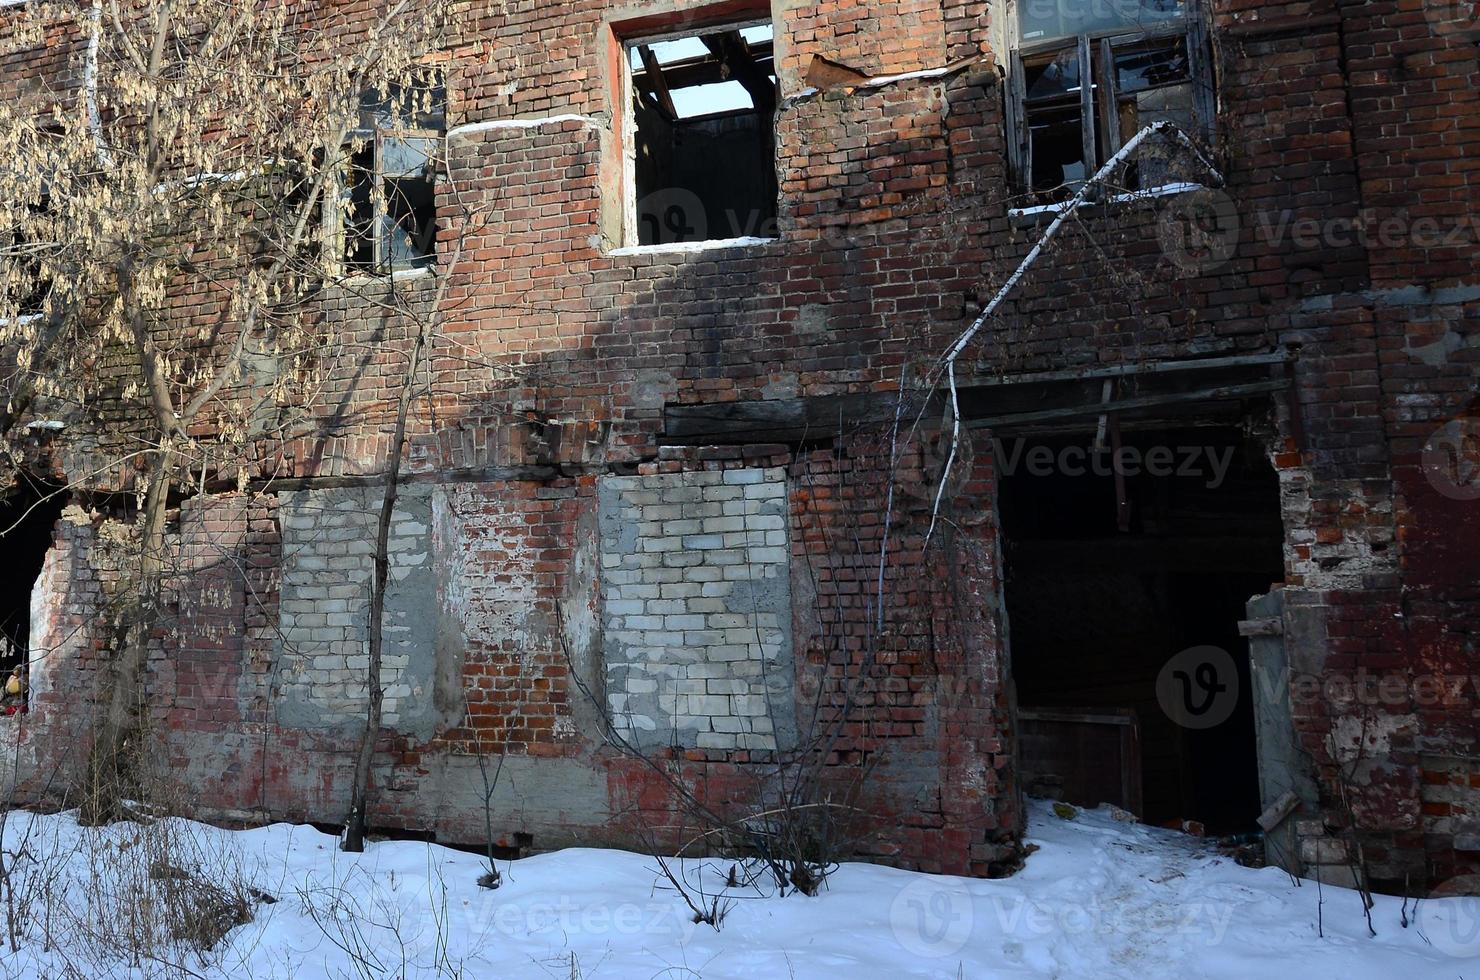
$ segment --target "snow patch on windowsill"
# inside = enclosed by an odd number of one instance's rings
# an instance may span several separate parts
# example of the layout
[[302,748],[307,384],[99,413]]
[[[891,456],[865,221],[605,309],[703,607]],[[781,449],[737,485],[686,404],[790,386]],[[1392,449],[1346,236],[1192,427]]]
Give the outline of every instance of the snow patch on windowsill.
[[[1205,185],[1193,182],[1176,182],[1142,190],[1125,192],[1113,195],[1101,201],[1082,201],[1080,207],[1098,204],[1119,204],[1151,199],[1205,189]],[[1066,201],[1022,208],[1009,208],[1008,215],[1013,218],[1026,217],[1041,214],[1056,213],[1068,207],[1071,201]]]
[[409,281],[433,277],[436,273],[435,267],[428,265],[394,270],[388,274],[372,274],[362,273],[341,277],[337,280],[338,284],[345,287],[353,287],[370,285],[376,283]]
[[600,128],[600,123],[591,117],[580,114],[570,113],[532,119],[508,119],[490,120],[462,125],[449,130],[446,135],[448,139],[502,129],[532,129],[565,122],[576,121],[593,128]]
[[781,240],[777,238],[744,236],[736,238],[674,243],[666,243],[649,245],[627,246],[610,250],[607,255],[622,256],[673,253],[678,254],[731,248],[752,247],[773,244]]

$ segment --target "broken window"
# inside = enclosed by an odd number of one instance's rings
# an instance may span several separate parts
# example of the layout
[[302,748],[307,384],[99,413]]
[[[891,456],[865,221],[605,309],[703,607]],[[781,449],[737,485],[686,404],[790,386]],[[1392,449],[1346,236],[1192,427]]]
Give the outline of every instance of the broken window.
[[362,94],[359,127],[352,132],[343,187],[343,257],[349,269],[378,275],[434,265],[437,216],[435,195],[438,149],[445,134],[445,89],[439,77],[431,76],[407,85],[392,85],[385,91],[370,91]]
[[[33,240],[24,229],[15,228],[0,236],[0,251],[13,266],[3,278],[3,287],[7,294],[6,299],[14,302],[14,307],[22,317],[37,315],[44,311],[47,298],[51,291],[51,283],[44,273],[40,252],[48,247],[45,243]],[[37,216],[46,214],[50,202],[43,198],[41,202],[29,208]],[[8,309],[12,302],[7,302],[2,305]]]
[[[1118,0],[1112,3],[1085,3],[1080,0],[1023,0],[1018,7],[1018,42],[1014,55],[1009,111],[1010,150],[1018,180],[1037,202],[1061,200],[1071,195],[1135,133],[1156,121],[1168,121],[1192,136],[1210,140],[1213,115],[1211,68],[1202,21],[1189,0]],[[1144,154],[1127,169],[1119,183],[1127,189],[1150,189],[1171,180],[1169,165]]]
[[631,110],[636,124],[628,129],[634,138],[627,150],[629,196],[627,218],[629,243],[645,245],[775,235],[777,187],[774,160],[777,91],[773,53],[773,30],[770,21],[748,21],[682,34],[648,36],[626,41],[624,53]]
[[15,308],[22,317],[44,313],[46,301],[51,292],[52,282],[46,274],[45,253],[53,249],[51,229],[53,214],[50,189],[51,177],[58,165],[55,144],[62,136],[60,129],[53,127],[43,127],[37,130],[38,137],[35,161],[42,179],[39,196],[25,205],[30,217],[23,227],[0,229],[0,254],[8,265],[0,279],[0,287],[7,302],[2,306]]

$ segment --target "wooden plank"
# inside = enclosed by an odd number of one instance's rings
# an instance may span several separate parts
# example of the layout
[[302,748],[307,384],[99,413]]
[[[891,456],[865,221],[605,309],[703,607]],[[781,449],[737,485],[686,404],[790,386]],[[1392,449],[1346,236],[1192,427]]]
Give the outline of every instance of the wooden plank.
[[1094,89],[1090,42],[1087,36],[1081,36],[1078,40],[1078,53],[1080,76],[1080,85],[1082,152],[1084,171],[1083,180],[1087,181],[1101,166],[1097,149],[1097,141],[1095,119],[1096,115],[1093,91]]
[[1267,365],[1282,365],[1291,360],[1289,353],[1277,352],[1247,355],[1236,355],[1184,360],[1140,362],[1105,366],[1030,373],[973,381],[972,388],[1056,381],[1074,381],[1140,375],[1174,373]]
[[1064,709],[1020,708],[1018,714],[1019,719],[1028,720],[1091,724],[1114,726],[1132,726],[1137,722],[1133,712],[1107,713],[1103,710],[1085,709]]
[[1264,619],[1246,620],[1238,622],[1238,629],[1239,635],[1244,637],[1267,636],[1283,636],[1283,621],[1278,618],[1266,618]]
[[728,71],[729,77],[740,83],[750,95],[757,110],[768,114],[774,112],[776,107],[776,94],[775,85],[768,76],[761,73],[747,43],[738,30],[716,34],[704,35],[701,40]]
[[[666,405],[664,438],[675,444],[728,443],[751,441],[785,442],[827,438],[862,425],[892,420],[897,410],[909,424],[919,416],[933,422],[943,402],[943,393],[914,392],[907,395],[901,410],[896,392],[885,391],[805,398]],[[1099,379],[1135,374],[1162,378],[1168,386],[1184,380],[1170,376],[1175,369],[1138,368],[1128,365],[1090,375],[1071,374],[1024,378],[1020,382],[975,384],[960,389],[964,425],[969,428],[1003,428],[1018,425],[1258,396],[1285,389],[1289,383],[1284,379],[1232,382],[1103,401]],[[1197,369],[1250,369],[1283,362],[1279,360],[1239,357],[1196,362]],[[1036,409],[1046,402],[1053,407]]]
[[661,67],[649,46],[643,45],[638,48],[640,58],[644,66],[644,71],[637,76],[639,81],[652,93],[660,109],[671,123],[679,118]]
[[1101,151],[1106,159],[1119,149],[1123,138],[1120,129],[1113,53],[1110,38],[1099,39],[1098,48],[1098,57],[1094,75],[1099,91],[1099,108],[1104,130],[1101,134]]
[[1017,424],[1098,415],[1105,412],[1115,413],[1170,405],[1240,398],[1283,390],[1287,386],[1285,381],[1266,381],[1250,383],[1226,385],[1212,388],[1122,399],[1106,403],[1097,401],[1055,409],[970,419],[964,423],[967,428],[998,428]]

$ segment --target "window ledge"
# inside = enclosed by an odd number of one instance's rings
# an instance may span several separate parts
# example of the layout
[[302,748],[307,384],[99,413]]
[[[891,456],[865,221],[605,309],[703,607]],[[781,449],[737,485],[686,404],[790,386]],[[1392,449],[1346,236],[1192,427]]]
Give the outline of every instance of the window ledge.
[[[1109,205],[1127,204],[1206,189],[1206,185],[1193,182],[1175,182],[1143,190],[1122,192],[1100,200],[1088,200],[1081,203],[1078,210]],[[1050,220],[1065,210],[1071,201],[1020,208],[1008,208],[1008,217],[1014,225],[1031,225],[1046,219]]]
[[743,248],[752,248],[779,243],[782,239],[761,237],[746,236],[735,238],[649,245],[628,246],[612,249],[606,253],[611,256],[626,256],[680,254],[726,249]]
[[395,270],[388,274],[358,274],[340,277],[333,281],[339,286],[365,286],[377,283],[408,281],[434,277],[436,273],[434,268],[430,266],[419,266],[410,268]]

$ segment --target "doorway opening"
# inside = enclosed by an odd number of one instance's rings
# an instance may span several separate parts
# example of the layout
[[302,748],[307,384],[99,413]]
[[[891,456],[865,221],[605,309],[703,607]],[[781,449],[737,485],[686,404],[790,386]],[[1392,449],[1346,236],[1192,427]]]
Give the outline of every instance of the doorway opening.
[[[25,704],[27,668],[30,658],[31,601],[34,587],[41,573],[46,554],[52,545],[54,528],[69,497],[54,486],[22,472],[17,484],[0,503],[0,553],[6,558],[0,565],[0,701],[9,712]],[[12,684],[13,675],[20,683]]]
[[[1267,592],[1284,578],[1278,479],[1260,447],[1238,426],[1170,427],[1095,434],[996,437],[1012,668],[1019,704],[1023,778],[1028,791],[1087,806],[1115,802],[1153,825],[1196,820],[1215,836],[1252,830],[1260,809],[1257,754],[1247,641],[1238,634],[1248,598]],[[1169,704],[1167,683],[1205,677],[1172,661],[1185,651],[1212,647],[1225,653],[1223,674],[1202,693],[1223,699],[1194,723]]]

